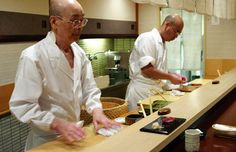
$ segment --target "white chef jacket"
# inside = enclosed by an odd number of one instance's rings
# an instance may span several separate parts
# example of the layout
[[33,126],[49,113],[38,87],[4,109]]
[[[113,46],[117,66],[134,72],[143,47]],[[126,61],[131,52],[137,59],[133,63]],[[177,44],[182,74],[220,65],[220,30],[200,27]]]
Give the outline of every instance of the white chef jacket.
[[46,38],[23,51],[20,58],[15,81],[15,87],[10,100],[10,111],[22,122],[30,124],[31,130],[27,138],[26,149],[29,149],[43,143],[56,137],[55,132],[50,131],[50,125],[55,117],[58,117],[71,122],[76,122],[80,120],[80,105],[85,103],[88,113],[91,113],[94,108],[101,108],[100,97],[101,93],[99,89],[98,89],[94,80],[91,63],[87,58],[84,52],[74,41],[71,45],[74,55],[74,68],[72,69],[63,53],[55,43],[55,36],[53,32],[49,32]]
[[167,59],[166,61],[167,56],[165,43],[163,43],[162,39],[159,32],[155,27],[154,29],[149,32],[144,33],[139,36],[136,40],[134,44],[134,47],[131,53],[129,61],[129,73],[131,81],[130,82],[127,89],[126,96],[126,100],[128,101],[129,105],[129,110],[133,110],[137,108],[137,102],[146,98],[153,94],[151,91],[152,89],[162,91],[161,84],[161,80],[156,80],[143,76],[142,73],[141,69],[150,63],[157,69],[160,70],[167,72]]

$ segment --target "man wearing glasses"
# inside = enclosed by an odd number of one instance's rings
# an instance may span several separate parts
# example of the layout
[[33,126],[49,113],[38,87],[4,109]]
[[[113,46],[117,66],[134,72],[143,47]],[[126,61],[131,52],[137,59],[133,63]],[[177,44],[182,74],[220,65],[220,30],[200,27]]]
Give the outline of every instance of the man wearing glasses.
[[154,95],[152,90],[156,90],[153,92],[162,92],[162,79],[168,80],[174,84],[181,84],[186,82],[187,78],[178,74],[172,73],[167,72],[167,54],[165,42],[174,40],[182,31],[184,24],[182,19],[178,14],[173,14],[166,17],[163,23],[159,29],[154,28],[152,31],[144,33],[139,36],[135,42],[133,51],[130,56],[129,63],[129,71],[131,80],[128,86],[126,94],[126,99],[129,104],[129,110],[133,110],[137,108],[137,102],[144,99],[150,97],[148,96]]
[[26,150],[30,149],[36,146],[56,138],[59,133],[69,144],[75,141],[79,141],[85,138],[85,133],[81,126],[75,124],[80,121],[80,106],[84,104],[88,113],[90,113],[93,117],[93,123],[96,130],[99,129],[99,123],[107,128],[115,126],[119,126],[119,124],[108,119],[103,113],[100,98],[101,92],[96,86],[93,76],[91,64],[87,58],[84,51],[75,42],[80,36],[82,30],[88,21],[84,16],[84,12],[80,4],[75,0],[49,0],[49,10],[50,22],[52,31],[48,32],[46,38],[23,51],[20,58],[15,81],[15,87],[10,102],[10,111],[22,122],[30,124],[31,130],[27,138],[26,146]]

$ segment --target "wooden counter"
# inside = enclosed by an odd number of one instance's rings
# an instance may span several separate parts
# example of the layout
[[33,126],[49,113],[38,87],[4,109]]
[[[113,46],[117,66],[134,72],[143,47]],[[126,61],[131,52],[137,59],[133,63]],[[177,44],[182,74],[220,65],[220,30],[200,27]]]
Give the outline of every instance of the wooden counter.
[[0,106],[1,104],[0,109],[0,116],[10,113],[9,108],[9,102],[14,86],[14,84],[13,83],[9,83],[9,84],[0,85]]
[[40,146],[36,148],[31,150],[31,152],[50,151],[55,151],[59,152],[66,151],[91,151],[114,152],[133,151],[137,152],[140,151],[144,152],[149,151],[159,151],[162,149],[172,141],[186,129],[216,104],[225,96],[236,87],[236,69],[223,75],[216,79],[220,80],[220,84],[214,84],[208,83],[204,85],[190,93],[185,95],[175,102],[168,105],[172,112],[171,112],[170,116],[185,118],[188,120],[170,134],[168,135],[155,134],[153,133],[140,132],[139,129],[151,122],[157,118],[157,113],[153,113],[153,114],[145,118],[130,126],[125,128],[117,134],[104,140],[97,139],[97,136],[87,139],[80,143],[78,143],[73,146],[69,146],[64,144],[60,141],[53,141]]
[[[235,138],[231,138],[227,136],[223,137],[216,136],[214,131],[212,127],[213,124],[223,124],[227,125],[236,126],[236,120],[234,116],[236,116],[236,88],[228,94],[212,108],[206,113],[196,122],[189,128],[197,128],[203,131],[205,136],[201,138],[200,147],[200,152],[236,152],[236,145],[235,147],[236,140]],[[184,133],[183,133],[163,149],[162,152],[181,152],[185,151],[185,144]]]
[[[164,100],[164,99],[170,102],[174,102],[177,101],[183,97],[184,96],[174,96],[170,95],[170,92],[172,91],[166,91],[162,93],[162,97],[159,95],[158,94],[145,99],[138,102],[139,105],[140,103],[144,105],[150,105],[150,102],[152,102],[156,100]],[[191,82],[193,84],[197,84],[206,85],[207,83],[211,83],[212,80],[208,79],[196,79]],[[191,93],[189,92],[185,92],[184,91],[185,95]]]

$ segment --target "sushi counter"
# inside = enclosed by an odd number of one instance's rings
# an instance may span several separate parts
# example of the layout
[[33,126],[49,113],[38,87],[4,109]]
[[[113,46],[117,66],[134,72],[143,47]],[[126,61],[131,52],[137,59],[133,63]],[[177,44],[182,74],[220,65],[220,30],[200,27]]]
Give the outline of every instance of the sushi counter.
[[[183,96],[174,98],[172,102],[165,107],[171,108],[171,113],[167,114],[167,116],[186,119],[185,121],[176,128],[169,134],[161,134],[145,132],[140,131],[140,129],[158,118],[157,111],[129,126],[124,125],[121,131],[114,135],[109,137],[105,137],[97,134],[93,131],[93,126],[89,125],[84,127],[86,133],[87,133],[86,137],[83,141],[74,143],[73,145],[68,145],[63,142],[63,139],[59,138],[57,140],[46,143],[30,150],[30,152],[44,152],[48,151],[52,152],[81,151],[93,151],[95,152],[100,151],[107,152],[138,151],[144,152],[149,151],[184,151],[184,140],[182,137],[184,131],[189,128],[198,128],[202,129],[205,135],[201,141],[200,146],[200,151],[223,151],[225,150],[223,145],[229,145],[227,151],[236,151],[234,144],[235,140],[228,138],[216,137],[211,126],[215,123],[220,123],[228,125],[236,126],[236,122],[233,116],[235,116],[236,100],[236,69],[222,75],[214,80],[220,82],[214,85],[213,80],[201,81],[199,82],[204,84],[190,93],[187,93]],[[152,96],[152,100],[161,99],[160,95]],[[165,99],[173,98],[169,95],[165,95]],[[148,102],[150,100],[145,98],[144,102]]]

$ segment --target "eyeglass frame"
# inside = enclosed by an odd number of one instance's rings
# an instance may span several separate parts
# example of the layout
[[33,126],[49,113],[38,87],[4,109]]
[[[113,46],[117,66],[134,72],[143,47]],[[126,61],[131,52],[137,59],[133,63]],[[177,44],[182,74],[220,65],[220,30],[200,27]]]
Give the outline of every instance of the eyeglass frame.
[[60,16],[56,16],[56,17],[65,22],[72,24],[73,27],[75,27],[79,25],[79,27],[85,27],[87,25],[88,21],[88,19],[86,18],[81,19],[83,20],[72,20],[74,21],[66,19]]
[[172,30],[175,34],[179,35],[183,32],[178,30],[177,30],[176,26],[173,24],[170,25]]

